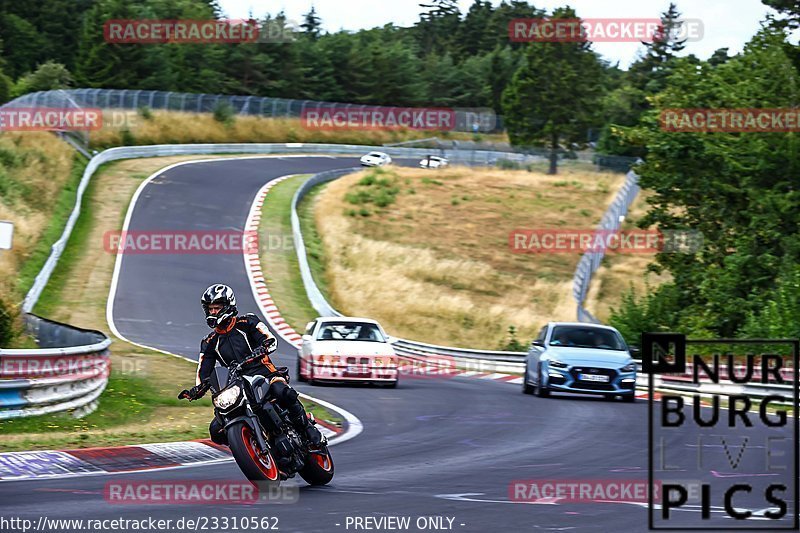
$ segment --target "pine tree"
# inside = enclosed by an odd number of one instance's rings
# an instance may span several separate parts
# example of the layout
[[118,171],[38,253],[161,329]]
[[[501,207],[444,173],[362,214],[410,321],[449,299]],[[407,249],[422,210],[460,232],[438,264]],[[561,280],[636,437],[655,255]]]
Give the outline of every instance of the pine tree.
[[630,79],[634,87],[654,95],[665,87],[667,78],[670,72],[670,67],[677,54],[685,48],[686,39],[675,38],[682,24],[679,13],[675,4],[670,2],[668,9],[661,16],[661,28],[653,37],[652,42],[643,42],[645,49],[641,57],[630,66],[629,73]]
[[[528,145],[544,143],[548,146],[550,163],[549,174],[557,174],[557,158],[562,145],[585,141],[586,128],[593,122],[601,86],[595,81],[602,78],[602,65],[588,42],[542,42],[530,43],[525,54],[525,61],[515,73],[502,98],[506,126],[512,143],[518,145]],[[577,19],[575,12],[568,8],[559,8],[554,11],[552,18]]]
[[316,13],[315,7],[312,4],[311,10],[305,14],[303,23],[301,27],[304,31],[311,39],[315,40],[319,38],[321,31],[321,20]]

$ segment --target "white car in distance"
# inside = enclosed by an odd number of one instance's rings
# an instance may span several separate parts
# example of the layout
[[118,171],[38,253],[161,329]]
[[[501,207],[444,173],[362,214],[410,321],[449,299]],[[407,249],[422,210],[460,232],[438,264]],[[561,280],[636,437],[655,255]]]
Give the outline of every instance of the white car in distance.
[[392,163],[392,159],[388,154],[381,152],[374,151],[367,154],[361,157],[360,162],[361,166],[378,167],[387,165]]
[[298,356],[297,369],[298,381],[316,383],[321,381],[338,382],[365,382],[393,387],[398,383],[398,358],[391,344],[392,338],[387,335],[377,321],[365,318],[345,317],[319,317],[307,325]]
[[449,160],[443,157],[433,156],[428,156],[419,162],[419,166],[422,168],[427,168],[432,169],[443,168],[449,166]]

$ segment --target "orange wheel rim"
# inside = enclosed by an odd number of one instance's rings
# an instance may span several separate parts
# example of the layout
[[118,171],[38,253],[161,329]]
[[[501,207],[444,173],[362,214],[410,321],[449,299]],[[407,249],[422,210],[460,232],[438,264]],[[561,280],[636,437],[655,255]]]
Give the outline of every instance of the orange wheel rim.
[[326,471],[329,471],[331,467],[331,462],[329,457],[326,452],[326,454],[322,454],[315,453],[313,456],[314,460],[319,467]]
[[270,453],[262,454],[255,444],[253,434],[248,425],[243,425],[242,430],[242,437],[249,454],[254,460],[260,471],[264,474],[267,479],[272,481],[277,480],[279,476],[277,466],[272,458]]

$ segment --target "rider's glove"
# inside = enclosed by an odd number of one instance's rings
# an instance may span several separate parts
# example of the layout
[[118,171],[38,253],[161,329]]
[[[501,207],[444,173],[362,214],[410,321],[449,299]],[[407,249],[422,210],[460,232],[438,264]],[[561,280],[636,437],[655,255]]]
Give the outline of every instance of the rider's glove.
[[188,399],[191,401],[199,399],[205,394],[209,387],[209,382],[204,382],[199,385],[197,385],[188,390],[184,389],[178,396],[178,399]]
[[277,348],[277,342],[275,338],[271,338],[266,341],[266,345],[259,346],[252,352],[254,356],[262,356],[270,354],[274,352]]

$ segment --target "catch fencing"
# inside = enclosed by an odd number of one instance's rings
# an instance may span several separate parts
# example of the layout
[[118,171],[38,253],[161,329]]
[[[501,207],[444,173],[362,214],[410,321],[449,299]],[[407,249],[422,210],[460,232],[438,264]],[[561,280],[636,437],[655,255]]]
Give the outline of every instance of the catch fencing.
[[[346,111],[389,110],[393,107],[319,101],[303,99],[289,99],[268,97],[189,93],[142,90],[90,89],[83,88],[28,93],[12,101],[15,107],[64,107],[65,100],[74,102],[78,107],[89,108],[135,110],[143,108],[193,113],[211,113],[224,107],[234,114],[278,118],[301,118],[309,110],[341,110]],[[498,132],[497,118],[492,110],[487,108],[455,108],[454,112],[455,118],[454,131],[469,132]]]

